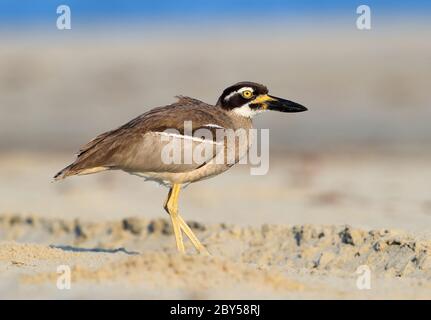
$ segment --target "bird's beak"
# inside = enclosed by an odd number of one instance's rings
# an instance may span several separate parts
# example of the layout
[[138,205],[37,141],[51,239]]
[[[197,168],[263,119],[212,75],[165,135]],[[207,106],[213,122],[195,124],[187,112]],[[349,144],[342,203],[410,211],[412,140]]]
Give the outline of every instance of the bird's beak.
[[264,110],[271,110],[276,111],[293,113],[294,112],[300,112],[307,111],[307,108],[297,103],[291,101],[276,97],[265,94],[266,95],[261,95],[251,102],[251,104],[255,104],[259,105]]

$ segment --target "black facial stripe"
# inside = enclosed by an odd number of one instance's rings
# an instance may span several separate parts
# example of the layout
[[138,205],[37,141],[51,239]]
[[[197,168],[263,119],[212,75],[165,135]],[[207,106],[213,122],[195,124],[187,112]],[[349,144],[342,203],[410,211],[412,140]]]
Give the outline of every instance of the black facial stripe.
[[[219,99],[217,105],[221,106],[222,108],[231,110],[242,106],[252,100],[257,96],[263,94],[269,93],[266,87],[260,84],[251,82],[240,82],[236,84],[225,89]],[[246,87],[251,88],[253,92],[253,96],[250,99],[244,98],[238,90]]]
[[239,107],[247,103],[248,99],[244,98],[240,93],[237,93],[229,99],[228,104],[229,105],[231,109]]
[[249,104],[250,109],[255,110],[262,108],[261,107],[261,105],[257,104]]

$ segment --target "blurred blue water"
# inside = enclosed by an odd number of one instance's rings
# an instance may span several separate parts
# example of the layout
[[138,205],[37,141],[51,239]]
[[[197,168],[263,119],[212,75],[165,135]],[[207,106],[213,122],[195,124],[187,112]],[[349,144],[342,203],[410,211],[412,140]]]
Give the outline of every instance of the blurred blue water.
[[284,0],[214,0],[210,1],[198,0],[167,0],[161,1],[151,0],[106,0],[102,1],[88,0],[0,0],[0,24],[6,24],[19,25],[36,23],[40,24],[51,23],[53,18],[55,19],[57,5],[64,4],[71,6],[74,21],[92,22],[109,18],[118,22],[127,22],[131,20],[159,21],[168,22],[172,19],[179,20],[187,20],[196,18],[207,21],[216,20],[222,18],[234,21],[240,19],[257,19],[261,16],[274,16],[298,17],[319,14],[328,14],[341,16],[354,14],[357,6],[365,3],[382,15],[401,15],[405,14],[412,15],[416,14],[427,15],[431,13],[431,0],[404,1],[398,0],[391,1],[375,0],[371,1],[345,0],[329,0],[325,1],[303,0],[288,1]]

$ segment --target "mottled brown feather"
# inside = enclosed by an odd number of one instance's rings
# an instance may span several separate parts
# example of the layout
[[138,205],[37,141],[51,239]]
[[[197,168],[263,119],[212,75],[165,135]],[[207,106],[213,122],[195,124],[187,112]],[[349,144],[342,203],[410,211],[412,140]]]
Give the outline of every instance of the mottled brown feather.
[[[183,96],[178,96],[178,101],[170,105],[161,107],[155,108],[141,115],[118,128],[101,134],[79,149],[76,160],[70,165],[59,172],[54,178],[58,180],[70,176],[75,175],[92,173],[110,169],[121,169],[127,171],[134,171],[133,165],[134,157],[142,155],[142,150],[139,150],[142,140],[144,134],[150,132],[162,132],[168,129],[175,129],[184,135],[184,121],[192,121],[193,131],[207,124],[213,124],[228,128],[233,128],[235,127],[227,112],[221,108],[207,104],[199,100]],[[177,168],[163,166],[156,170],[160,170],[176,172]],[[145,158],[140,160],[145,162]],[[190,171],[194,168],[190,166]],[[151,168],[153,172],[155,168]]]

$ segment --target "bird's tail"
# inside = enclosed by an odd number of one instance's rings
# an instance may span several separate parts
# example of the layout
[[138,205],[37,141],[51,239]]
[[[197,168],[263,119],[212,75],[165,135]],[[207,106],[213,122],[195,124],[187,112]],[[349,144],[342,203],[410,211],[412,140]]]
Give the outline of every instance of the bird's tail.
[[72,164],[66,167],[57,173],[54,177],[54,181],[57,181],[62,180],[70,176],[79,175],[85,175],[99,172],[104,171],[110,169],[109,167],[102,167],[104,166],[85,168],[80,168],[76,163],[72,163]]
[[71,173],[73,165],[74,164],[71,164],[60,171],[53,177],[54,181],[58,181],[64,179],[69,176],[72,175],[77,174],[75,173]]

